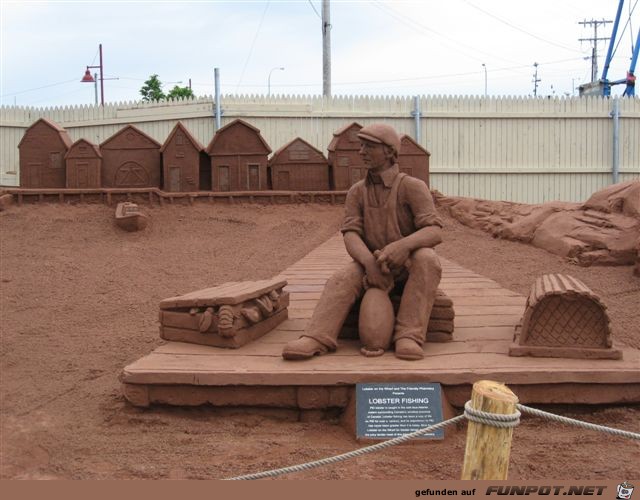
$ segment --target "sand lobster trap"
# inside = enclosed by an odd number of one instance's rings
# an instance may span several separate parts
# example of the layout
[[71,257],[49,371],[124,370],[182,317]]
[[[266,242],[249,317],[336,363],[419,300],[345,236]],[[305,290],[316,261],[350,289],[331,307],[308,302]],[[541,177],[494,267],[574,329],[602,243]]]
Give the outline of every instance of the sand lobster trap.
[[597,295],[578,279],[563,274],[547,274],[537,279],[531,289],[523,317],[515,329],[514,343],[509,350],[510,356],[528,356],[609,359],[621,359],[623,353],[618,349],[613,348],[609,318],[606,312],[606,307]]
[[160,302],[160,336],[164,339],[219,347],[238,348],[262,336],[287,319],[287,308],[289,304],[289,293],[282,290],[288,283],[284,280],[272,280],[232,282],[211,288],[195,291],[184,295],[166,299]]

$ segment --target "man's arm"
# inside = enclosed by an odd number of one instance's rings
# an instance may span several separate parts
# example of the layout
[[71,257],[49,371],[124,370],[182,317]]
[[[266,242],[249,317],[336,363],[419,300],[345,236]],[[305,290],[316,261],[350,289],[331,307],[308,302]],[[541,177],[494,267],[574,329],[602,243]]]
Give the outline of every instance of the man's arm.
[[442,242],[442,229],[438,226],[428,226],[422,228],[408,236],[389,244],[384,247],[377,259],[378,264],[386,261],[389,266],[393,268],[397,268],[403,265],[413,251],[419,248],[432,248]]
[[344,241],[347,251],[352,258],[363,266],[367,277],[367,281],[370,286],[383,289],[388,289],[393,283],[392,275],[383,273],[375,258],[358,233],[354,231],[348,231],[344,233]]
[[432,248],[442,242],[442,223],[436,211],[431,193],[423,182],[407,176],[400,187],[404,190],[404,199],[409,205],[414,218],[414,224],[417,230],[413,233],[401,239],[386,246],[378,257],[379,264],[386,260],[388,266],[395,267],[402,266],[412,252],[420,248]]

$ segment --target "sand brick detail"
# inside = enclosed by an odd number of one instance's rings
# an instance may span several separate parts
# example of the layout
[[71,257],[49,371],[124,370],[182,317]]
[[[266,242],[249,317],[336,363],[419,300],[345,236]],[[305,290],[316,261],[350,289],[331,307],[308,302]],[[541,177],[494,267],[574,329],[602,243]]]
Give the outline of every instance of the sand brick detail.
[[[453,339],[455,313],[452,300],[442,289],[438,288],[436,292],[436,297],[427,328],[426,342],[447,342]],[[358,324],[359,310],[361,301],[357,300],[348,315],[338,338],[345,338],[358,339]],[[392,294],[390,297],[396,316],[399,308],[401,296]]]

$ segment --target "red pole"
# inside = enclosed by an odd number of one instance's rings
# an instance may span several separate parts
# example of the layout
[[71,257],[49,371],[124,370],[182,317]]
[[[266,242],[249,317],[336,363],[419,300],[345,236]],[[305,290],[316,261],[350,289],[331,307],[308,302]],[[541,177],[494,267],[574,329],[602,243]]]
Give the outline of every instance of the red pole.
[[102,44],[99,44],[99,56],[100,62],[99,67],[100,65],[100,78],[101,98],[101,105],[104,106],[104,86],[103,65],[102,48]]

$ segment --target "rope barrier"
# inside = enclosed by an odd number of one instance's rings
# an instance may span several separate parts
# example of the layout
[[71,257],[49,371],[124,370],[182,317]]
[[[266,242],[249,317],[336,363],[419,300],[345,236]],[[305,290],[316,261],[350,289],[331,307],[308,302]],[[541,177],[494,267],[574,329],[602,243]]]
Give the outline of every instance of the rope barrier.
[[467,401],[464,406],[464,416],[470,421],[500,428],[511,428],[519,425],[521,413],[518,411],[512,414],[499,414],[487,412],[475,409],[471,405],[471,401]]
[[321,466],[335,463],[393,446],[445,427],[464,419],[475,422],[502,428],[517,426],[520,422],[521,412],[571,425],[624,437],[640,441],[640,434],[595,424],[557,415],[519,404],[516,405],[517,409],[513,414],[498,414],[481,411],[471,407],[471,401],[466,401],[463,414],[434,425],[386,441],[338,455],[310,462],[295,465],[283,468],[229,478],[227,480],[252,480],[270,477],[275,477],[279,475],[307,470]]
[[405,435],[339,455],[334,456],[315,461],[278,469],[257,473],[228,478],[228,480],[251,480],[278,476],[278,475],[310,469],[324,465],[335,463],[383,449],[421,436],[457,422],[464,419],[465,415],[460,415],[450,419]]
[[579,420],[550,413],[537,409],[528,407],[517,403],[517,408],[523,412],[533,415],[567,424],[576,426],[592,430],[603,432],[636,440],[640,440],[640,433],[636,433],[604,426],[581,421]]

